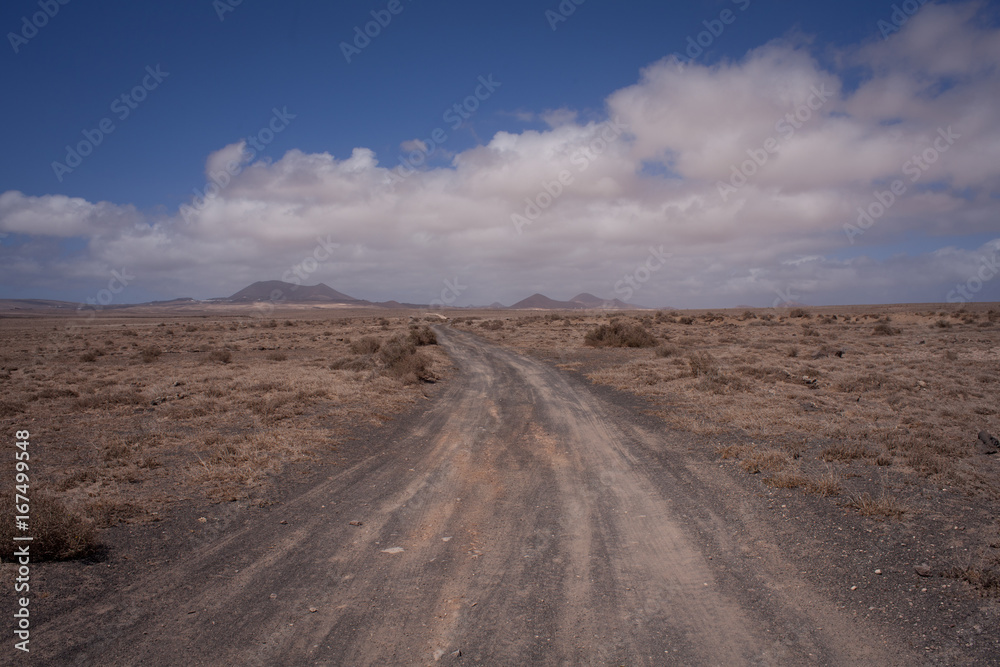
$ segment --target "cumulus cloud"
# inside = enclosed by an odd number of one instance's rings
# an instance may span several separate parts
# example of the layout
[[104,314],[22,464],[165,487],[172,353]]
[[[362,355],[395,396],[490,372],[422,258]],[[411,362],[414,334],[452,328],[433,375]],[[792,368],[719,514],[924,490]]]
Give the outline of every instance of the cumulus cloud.
[[[15,191],[0,194],[0,231],[19,236],[0,247],[6,258],[1,273],[6,284],[103,278],[110,268],[126,266],[165,296],[227,294],[253,280],[279,278],[296,270],[308,283],[324,281],[356,297],[427,302],[438,297],[445,279],[466,285],[456,303],[512,302],[538,290],[563,299],[585,289],[603,297],[628,296],[637,303],[684,306],[769,305],[782,299],[808,302],[942,301],[998,249],[996,240],[982,246],[983,235],[996,234],[1000,157],[1000,32],[982,20],[980,5],[927,5],[896,34],[840,51],[833,66],[821,63],[808,39],[780,40],[755,48],[737,61],[679,66],[668,58],[648,65],[635,84],[608,94],[604,121],[584,121],[571,109],[516,112],[519,119],[543,119],[548,129],[498,132],[488,142],[456,154],[447,166],[408,169],[359,146],[347,157],[290,150],[277,161],[252,161],[242,141],[225,147],[206,158],[205,173],[238,172],[218,193],[182,214],[153,218],[127,206],[55,195],[31,197]],[[82,238],[86,246],[74,255],[54,253],[48,239]],[[651,275],[638,271],[652,251],[673,254]],[[976,291],[976,299],[1000,298],[1000,278]],[[649,275],[624,294],[623,278]],[[419,139],[402,143],[403,151],[427,150]],[[312,265],[315,248],[327,248],[328,260]]]

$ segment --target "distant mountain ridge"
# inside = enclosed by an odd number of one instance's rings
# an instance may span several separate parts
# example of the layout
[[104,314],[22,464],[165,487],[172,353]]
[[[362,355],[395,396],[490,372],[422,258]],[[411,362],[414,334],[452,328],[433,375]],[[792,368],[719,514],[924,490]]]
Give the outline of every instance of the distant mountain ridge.
[[578,309],[618,309],[622,310],[633,309],[640,309],[644,307],[626,303],[618,299],[605,300],[588,293],[579,294],[568,301],[560,301],[552,299],[540,293],[537,293],[510,306],[509,309],[534,309],[555,310]]
[[355,298],[337,291],[323,283],[311,286],[300,285],[276,280],[269,281],[258,281],[240,290],[229,297],[213,300],[231,303],[246,303],[271,301],[286,303],[315,303],[319,302],[359,305],[371,304],[371,302]]

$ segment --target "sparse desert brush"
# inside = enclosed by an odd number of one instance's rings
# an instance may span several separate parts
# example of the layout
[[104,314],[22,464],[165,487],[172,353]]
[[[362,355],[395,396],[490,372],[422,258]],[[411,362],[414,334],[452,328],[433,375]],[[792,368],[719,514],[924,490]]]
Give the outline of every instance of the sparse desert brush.
[[11,400],[0,400],[0,417],[10,417],[24,412],[25,408],[24,404],[20,402]]
[[80,360],[86,363],[91,363],[96,362],[98,356],[100,356],[96,350],[89,350],[81,355]]
[[848,498],[846,505],[856,509],[864,516],[877,517],[901,517],[909,511],[908,507],[895,497],[883,490],[878,496],[872,496],[867,492]]
[[429,370],[430,362],[416,347],[410,340],[401,336],[397,336],[383,345],[379,351],[377,357],[383,364],[387,374],[400,380],[405,384],[414,384],[420,381],[433,379],[433,375]]
[[820,335],[819,332],[814,329],[809,325],[802,325],[802,336],[810,336],[817,337]]
[[640,323],[614,321],[609,324],[602,324],[587,333],[584,340],[586,345],[594,347],[625,347],[638,348],[655,346],[657,342],[651,333]]
[[894,328],[885,322],[879,322],[873,329],[873,335],[880,336],[891,336],[901,334],[901,330]]
[[216,362],[224,364],[230,363],[231,359],[231,354],[230,350],[223,348],[210,350],[205,358],[211,362]]
[[410,328],[409,336],[411,341],[417,346],[432,345],[436,345],[438,341],[436,333],[427,326],[419,327],[415,325]]
[[789,456],[784,452],[771,448],[755,448],[748,454],[744,456],[740,462],[740,467],[746,472],[753,474],[764,472],[778,472],[784,470],[789,462]]
[[123,389],[112,389],[108,388],[89,394],[82,395],[74,401],[75,407],[83,409],[106,408],[115,406],[144,405],[148,403],[148,399],[142,392],[135,388]]
[[374,354],[379,351],[381,344],[380,340],[377,337],[367,336],[350,343],[350,351],[354,354],[358,355],[365,354]]
[[789,318],[801,318],[808,319],[812,317],[812,316],[809,312],[802,308],[793,308],[789,313]]
[[777,488],[789,489],[802,487],[806,487],[809,482],[808,478],[798,472],[789,470],[775,472],[767,478],[763,480],[765,484]]
[[799,348],[796,346],[792,346],[787,349],[786,356],[790,358],[794,358],[798,357],[799,352]]
[[694,319],[689,316],[683,316],[677,319],[678,324],[686,325],[690,325],[694,323]]
[[688,361],[692,377],[699,377],[716,373],[718,369],[717,361],[709,352],[693,352],[688,355]]
[[[86,557],[98,551],[100,545],[92,522],[78,512],[69,508],[58,496],[38,487],[31,487],[30,519],[31,535],[30,551],[33,562],[42,561],[65,560]],[[13,493],[2,493],[0,497],[0,515],[8,519],[0,523],[0,552],[5,560],[13,560],[15,546],[21,544],[12,539],[17,535],[13,519],[15,512]]]
[[943,319],[938,319],[935,323],[934,327],[946,329],[953,327],[952,323],[947,320]]
[[841,490],[840,477],[834,470],[830,469],[823,475],[818,478],[810,479],[804,486],[805,490],[809,493],[823,497],[830,497],[838,495]]
[[680,351],[676,345],[662,345],[656,348],[655,351],[656,356],[663,358],[672,357],[679,355]]
[[160,357],[163,352],[161,348],[154,344],[143,348],[140,353],[141,360],[145,363],[151,363]]
[[288,358],[287,354],[281,351],[274,351],[269,353],[266,357],[268,360],[273,361],[279,362],[286,361]]
[[499,320],[485,320],[480,323],[479,326],[487,330],[493,331],[497,331],[503,329],[503,321]]
[[858,442],[837,442],[823,449],[820,455],[821,460],[828,462],[837,461],[848,462],[859,459],[874,459],[879,455],[862,443]]

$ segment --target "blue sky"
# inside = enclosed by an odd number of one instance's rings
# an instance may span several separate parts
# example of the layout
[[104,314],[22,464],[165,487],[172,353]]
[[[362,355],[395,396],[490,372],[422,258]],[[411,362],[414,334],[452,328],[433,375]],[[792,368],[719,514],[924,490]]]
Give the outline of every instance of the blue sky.
[[[996,199],[997,125],[978,112],[997,88],[996,4],[912,4],[901,30],[885,33],[902,3],[650,2],[395,2],[326,3],[205,0],[166,3],[14,1],[0,9],[4,34],[2,81],[7,101],[0,109],[5,145],[0,165],[0,297],[83,300],[100,290],[114,270],[128,269],[136,278],[115,298],[124,303],[187,295],[202,298],[230,293],[254,280],[279,278],[313,255],[320,238],[327,239],[322,261],[297,275],[361,298],[429,302],[451,278],[466,286],[454,303],[511,302],[538,290],[560,299],[587,290],[604,297],[622,296],[651,248],[665,244],[673,257],[627,295],[638,304],[690,306],[769,305],[790,286],[803,302],[942,301],[1000,247]],[[900,177],[908,149],[918,150],[951,119],[964,119],[965,133],[864,233],[853,238],[843,229],[856,205],[867,207],[875,191]],[[819,80],[835,91],[733,198],[716,199],[739,156],[759,148],[783,112],[799,108]],[[571,161],[616,114],[628,118],[626,131],[577,173]],[[564,168],[575,177],[537,219],[519,227],[516,218]],[[240,166],[218,196],[182,215],[204,192],[213,156]],[[342,47],[378,16],[388,22],[348,62]],[[401,154],[425,154],[417,172],[391,187],[385,185]],[[806,151],[838,168],[803,177],[794,152]],[[704,48],[683,69],[664,60],[701,38]],[[66,146],[98,143],[70,172]],[[1000,299],[1000,278],[975,291],[975,300]],[[445,112],[465,104],[461,126]],[[940,67],[921,52],[929,49],[949,64]],[[431,153],[427,141],[435,133],[445,141]],[[240,140],[258,137],[251,157]],[[845,155],[844,141],[857,141],[857,150]],[[851,159],[866,166],[851,177]]]

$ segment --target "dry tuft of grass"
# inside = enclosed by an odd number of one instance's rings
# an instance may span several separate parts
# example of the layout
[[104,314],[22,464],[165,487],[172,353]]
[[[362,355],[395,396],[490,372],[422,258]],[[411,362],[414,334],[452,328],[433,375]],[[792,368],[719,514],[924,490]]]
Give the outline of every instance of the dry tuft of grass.
[[846,505],[858,510],[861,515],[872,517],[900,518],[905,514],[910,511],[909,507],[902,503],[899,499],[883,490],[877,497],[866,492],[852,496],[847,499]]
[[[70,508],[55,494],[34,486],[30,493],[30,534],[33,538],[30,544],[31,561],[57,561],[91,556],[99,550],[100,544],[92,521],[77,511]],[[13,560],[15,546],[23,543],[15,542],[13,538],[17,535],[13,518],[16,514],[13,493],[0,494],[0,515],[6,519],[0,523],[0,553],[4,559]]]
[[585,344],[594,347],[619,347],[636,348],[653,347],[658,343],[645,326],[636,322],[614,321],[608,324],[601,324],[587,333],[584,338]]

